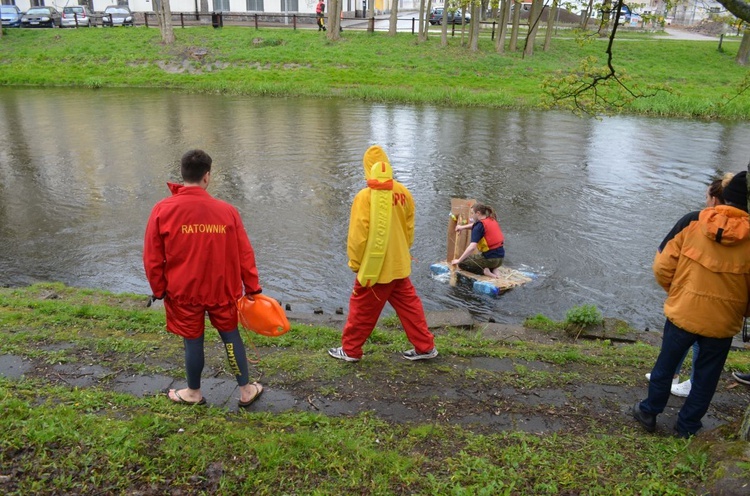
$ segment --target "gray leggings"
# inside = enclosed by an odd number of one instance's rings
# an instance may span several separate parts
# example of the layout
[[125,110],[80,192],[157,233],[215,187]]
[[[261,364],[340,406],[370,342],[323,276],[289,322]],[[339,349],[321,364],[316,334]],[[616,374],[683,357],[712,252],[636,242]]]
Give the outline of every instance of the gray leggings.
[[[235,376],[239,386],[243,386],[249,383],[249,372],[245,349],[238,328],[228,332],[218,332],[225,346],[230,368]],[[205,361],[204,354],[204,336],[193,339],[184,338],[185,358],[187,385],[189,389],[200,389],[201,381],[201,376]]]

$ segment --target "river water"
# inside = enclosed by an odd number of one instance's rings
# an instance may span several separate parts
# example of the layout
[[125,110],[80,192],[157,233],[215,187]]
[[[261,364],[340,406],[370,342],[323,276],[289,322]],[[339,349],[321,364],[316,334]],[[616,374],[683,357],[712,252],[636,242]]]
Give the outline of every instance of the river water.
[[[622,318],[638,328],[661,326],[663,291],[654,283],[650,265],[657,246],[676,220],[686,212],[703,207],[705,187],[718,172],[743,170],[750,157],[750,124],[626,117],[581,119],[567,113],[451,108],[329,100],[237,97],[148,90],[4,89],[0,90],[0,280],[6,286],[51,281],[118,292],[150,293],[141,265],[142,231],[153,204],[167,195],[166,181],[178,181],[178,158],[189,148],[203,148],[215,159],[210,192],[238,207],[255,248],[264,292],[302,312],[321,307],[327,314],[347,305],[354,276],[346,266],[346,239],[350,202],[364,184],[361,157],[369,145],[381,144],[390,156],[396,178],[409,187],[418,205],[412,279],[428,310],[467,308],[479,319],[513,323],[537,312],[559,320],[574,305],[595,304],[607,316]],[[451,197],[475,198],[496,208],[506,239],[506,265],[535,274],[533,282],[495,298],[473,293],[467,286],[452,287],[430,275],[429,265],[446,258],[446,230]]]

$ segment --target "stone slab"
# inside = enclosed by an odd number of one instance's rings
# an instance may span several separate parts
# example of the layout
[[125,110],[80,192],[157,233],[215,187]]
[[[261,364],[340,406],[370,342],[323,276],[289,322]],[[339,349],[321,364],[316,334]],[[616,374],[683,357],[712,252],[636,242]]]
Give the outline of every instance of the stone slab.
[[0,358],[0,376],[12,379],[19,379],[23,377],[25,373],[29,371],[32,367],[32,362],[25,360],[21,357],[13,355],[2,355]]
[[461,328],[472,328],[474,325],[474,320],[468,310],[460,309],[448,311],[429,311],[425,312],[429,329],[448,327]]

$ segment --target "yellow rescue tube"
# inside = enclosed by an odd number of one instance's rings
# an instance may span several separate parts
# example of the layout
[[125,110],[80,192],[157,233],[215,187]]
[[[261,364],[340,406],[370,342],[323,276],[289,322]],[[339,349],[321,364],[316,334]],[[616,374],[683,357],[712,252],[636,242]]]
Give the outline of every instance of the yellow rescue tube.
[[[379,189],[371,188],[369,226],[369,230],[364,255],[356,278],[362,286],[371,286],[377,283],[383,264],[389,240],[392,218],[393,194],[392,189]],[[381,161],[372,165],[368,179],[384,183],[393,179],[392,168],[388,162]]]

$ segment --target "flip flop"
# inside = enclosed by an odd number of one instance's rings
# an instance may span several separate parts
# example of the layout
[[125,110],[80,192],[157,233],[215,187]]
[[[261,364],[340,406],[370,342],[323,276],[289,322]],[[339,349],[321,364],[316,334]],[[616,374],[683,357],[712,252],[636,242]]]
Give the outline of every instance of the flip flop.
[[252,383],[256,391],[256,393],[252,398],[246,402],[239,401],[237,405],[241,408],[247,408],[257,400],[261,395],[263,391],[263,387],[259,383],[256,382]]
[[[168,398],[173,402],[179,404],[188,405],[192,406],[193,405],[205,405],[206,403],[205,397],[200,400],[195,402],[184,400],[176,389],[170,389],[167,394]],[[173,391],[175,400],[169,393],[172,393]]]

